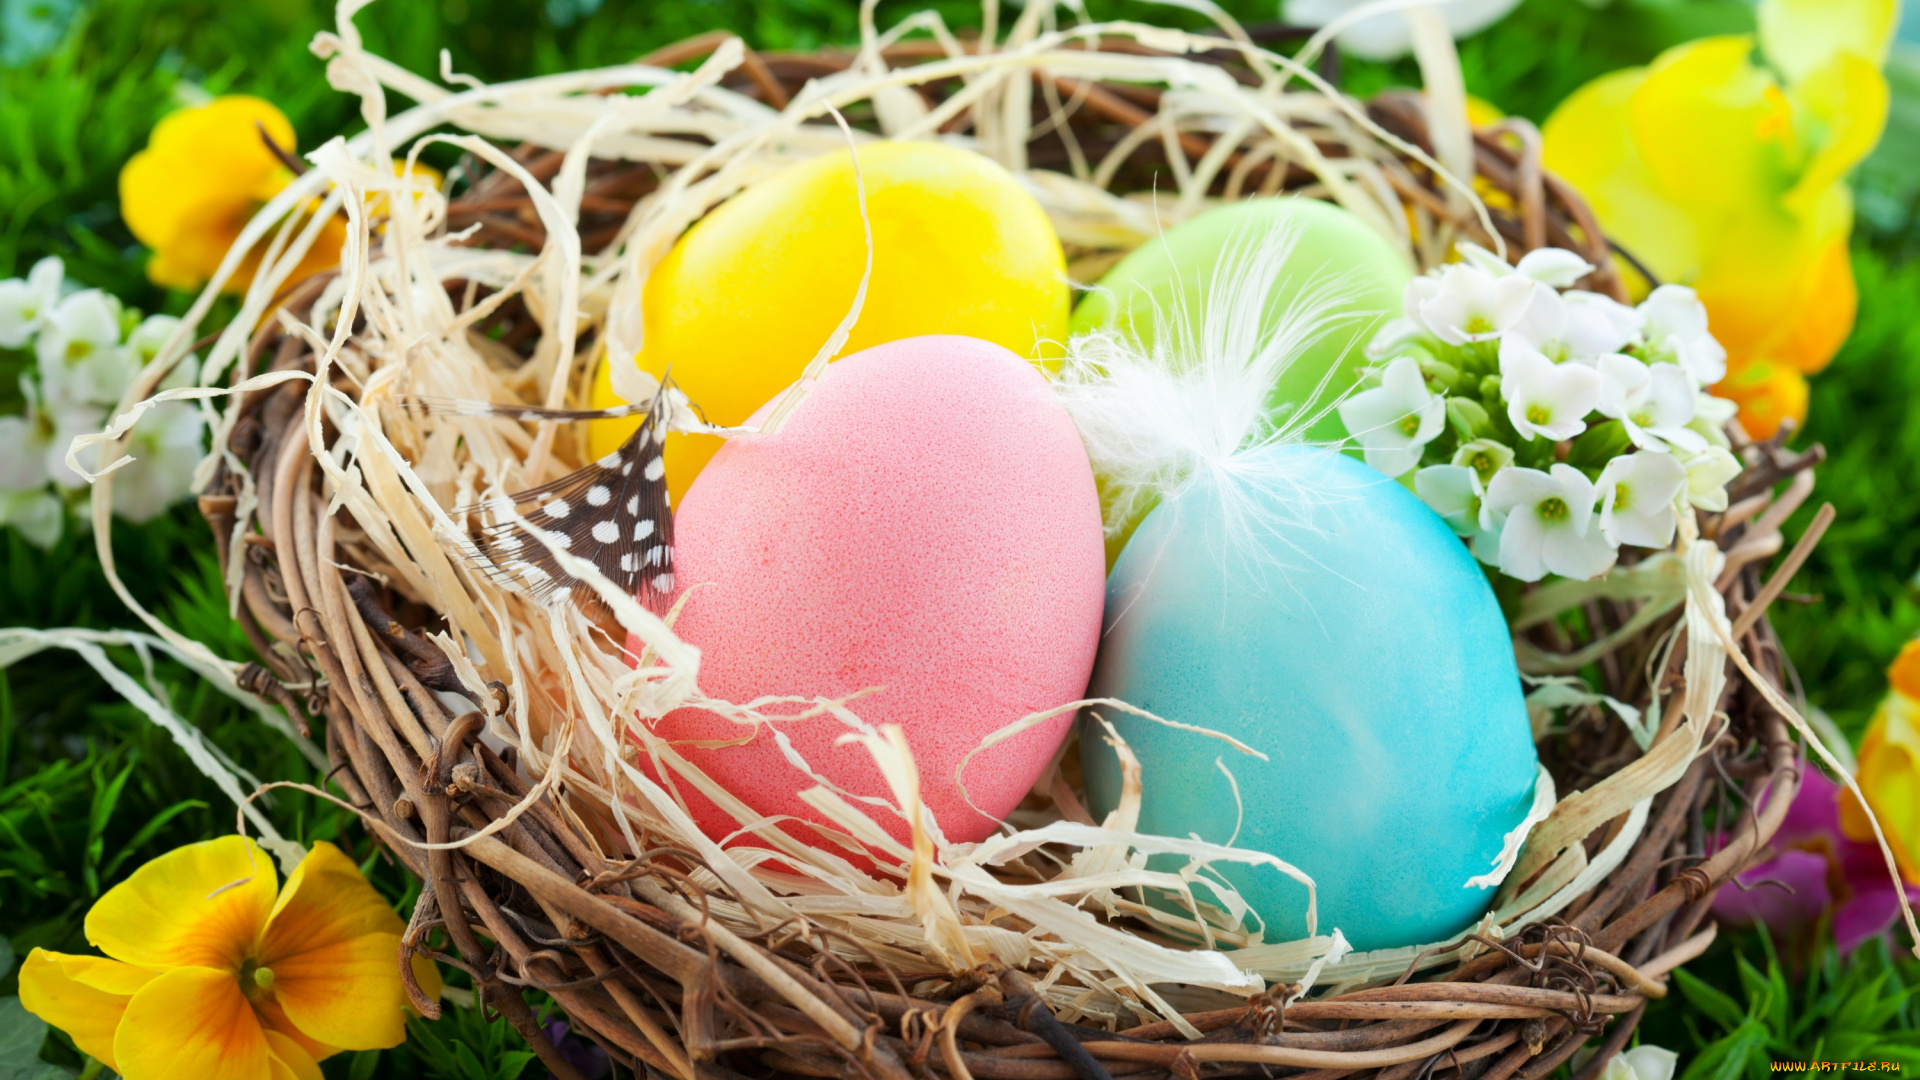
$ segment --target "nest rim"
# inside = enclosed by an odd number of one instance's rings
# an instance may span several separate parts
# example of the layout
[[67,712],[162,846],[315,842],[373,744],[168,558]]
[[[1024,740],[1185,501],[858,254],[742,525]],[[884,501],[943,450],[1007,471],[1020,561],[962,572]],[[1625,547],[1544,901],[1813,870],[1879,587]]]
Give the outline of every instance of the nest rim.
[[[900,1080],[942,1072],[956,1080],[1106,1080],[1128,1075],[1230,1076],[1278,1067],[1321,1078],[1362,1070],[1395,1080],[1451,1070],[1463,1080],[1539,1080],[1599,1033],[1602,1047],[1574,1076],[1590,1080],[1626,1042],[1665,974],[1705,950],[1713,929],[1700,929],[1717,888],[1761,858],[1804,768],[1785,719],[1736,678],[1728,680],[1727,712],[1745,706],[1736,740],[1733,723],[1655,800],[1627,857],[1558,919],[1528,929],[1539,940],[1494,941],[1436,981],[1409,970],[1395,983],[1293,1002],[1279,986],[1245,1004],[1105,1032],[1057,1019],[1027,972],[1013,967],[950,974],[919,994],[891,970],[860,970],[807,939],[738,933],[704,911],[696,858],[683,851],[645,852],[619,866],[605,858],[562,799],[544,798],[495,836],[479,835],[480,824],[533,791],[513,762],[475,739],[483,713],[454,714],[432,694],[451,677],[444,657],[411,628],[394,592],[371,587],[380,566],[356,566],[313,490],[315,465],[292,421],[304,389],[294,382],[246,394],[223,447],[263,480],[253,521],[241,520],[238,482],[223,469],[200,501],[225,565],[231,550],[244,552],[239,621],[264,663],[249,665],[243,687],[322,722],[330,773],[373,834],[425,885],[403,948],[427,952],[427,932],[442,928],[451,946],[433,957],[469,972],[483,1000],[517,1028],[555,1076],[574,1077],[519,993],[540,988],[617,1061],[687,1080],[778,1074]],[[1475,174],[1505,199],[1490,236],[1414,158],[1393,186],[1405,205],[1462,236],[1519,254],[1543,246],[1570,246],[1598,268],[1582,286],[1625,299],[1612,248],[1579,195],[1540,166],[1538,132],[1522,119],[1473,132]],[[847,69],[855,55],[823,52],[801,61],[749,52],[735,82],[770,103],[799,94],[795,71]],[[449,207],[448,225],[479,224],[475,245],[499,238],[538,249],[546,237],[519,216],[499,219],[500,193],[475,187]],[[1731,492],[1737,504],[1811,469],[1821,452],[1789,453],[1779,438],[1745,447],[1751,463]],[[1726,791],[1762,809],[1742,816],[1723,844],[1677,868],[1667,853]],[[265,321],[251,339],[235,378],[313,366],[308,343]],[[1368,115],[1388,131],[1431,152],[1424,107],[1417,95],[1395,93],[1367,104]],[[1743,621],[1764,673],[1783,686],[1781,651],[1763,614]],[[599,212],[616,218],[647,186],[602,167]],[[1119,92],[1086,95],[1101,123],[1139,125],[1150,112]],[[1724,594],[1744,608],[1768,587],[1751,560],[1721,583]],[[662,65],[696,59],[720,43],[708,34],[646,58]],[[295,285],[279,300],[290,310],[310,308],[329,281],[324,274]],[[1704,533],[1726,552],[1751,536],[1747,526],[1703,519]],[[375,686],[368,694],[316,693],[300,703],[288,689],[319,674],[330,687]],[[556,150],[524,159],[535,179],[549,180],[561,166]],[[1661,683],[1679,678],[1684,649],[1657,676]],[[416,1009],[435,1016],[438,1007],[409,985]],[[447,919],[440,897],[459,897],[461,918]],[[730,1038],[714,1038],[715,1016],[735,1025]],[[420,847],[466,840],[459,852]]]

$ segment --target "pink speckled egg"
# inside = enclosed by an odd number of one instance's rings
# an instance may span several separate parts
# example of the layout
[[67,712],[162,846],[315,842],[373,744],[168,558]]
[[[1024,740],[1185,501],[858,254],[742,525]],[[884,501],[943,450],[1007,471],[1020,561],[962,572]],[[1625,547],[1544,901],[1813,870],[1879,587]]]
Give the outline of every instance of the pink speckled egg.
[[[988,735],[1024,716],[1080,699],[1090,676],[1103,617],[1104,561],[1101,519],[1092,470],[1074,426],[1034,366],[1001,346],[968,337],[927,335],[873,347],[834,362],[776,433],[731,438],[693,484],[676,515],[676,579],[689,594],[675,632],[701,649],[700,688],[709,696],[741,704],[766,695],[839,697],[878,687],[849,706],[867,724],[899,724],[913,752],[927,805],[949,841],[979,841],[996,823],[968,806],[955,779],[958,763]],[[743,746],[681,749],[722,786],[760,812],[825,822],[797,796],[815,782],[790,765],[765,727]],[[1069,714],[978,754],[966,767],[965,788],[979,809],[1002,818],[1022,800],[1068,732]],[[888,787],[864,746],[834,744],[850,729],[831,715],[778,723],[814,770],[855,795],[888,797]],[[661,720],[657,730],[669,740],[736,740],[747,730],[704,709],[680,709]],[[739,825],[682,783],[700,826],[718,839]],[[898,838],[908,835],[900,816],[872,807],[867,812]],[[794,835],[813,843],[814,830],[795,827]]]

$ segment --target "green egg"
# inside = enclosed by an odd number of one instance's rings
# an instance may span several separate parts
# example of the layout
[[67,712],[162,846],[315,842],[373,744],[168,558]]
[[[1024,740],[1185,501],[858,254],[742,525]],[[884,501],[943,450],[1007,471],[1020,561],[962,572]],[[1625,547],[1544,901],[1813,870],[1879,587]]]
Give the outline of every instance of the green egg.
[[[1269,403],[1276,416],[1296,417],[1331,403],[1350,390],[1367,364],[1365,346],[1382,323],[1398,314],[1412,267],[1387,239],[1349,211],[1321,200],[1290,197],[1256,197],[1218,207],[1179,225],[1140,246],[1110,270],[1073,311],[1071,329],[1076,334],[1103,327],[1125,330],[1146,345],[1153,341],[1156,319],[1178,307],[1192,327],[1200,325],[1216,270],[1227,255],[1243,256],[1283,230],[1294,231],[1294,248],[1282,278],[1267,298],[1267,329],[1295,301],[1329,279],[1339,279],[1345,299],[1329,313],[1355,316],[1315,343],[1279,377]],[[1301,433],[1308,441],[1339,440],[1347,434],[1336,412],[1330,409]],[[1331,369],[1333,374],[1316,400],[1316,390]]]

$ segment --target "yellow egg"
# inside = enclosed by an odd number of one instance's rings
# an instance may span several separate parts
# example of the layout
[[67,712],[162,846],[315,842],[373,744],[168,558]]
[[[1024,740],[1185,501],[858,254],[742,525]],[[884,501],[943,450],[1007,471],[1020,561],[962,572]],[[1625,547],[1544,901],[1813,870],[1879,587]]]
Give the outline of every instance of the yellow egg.
[[[638,365],[657,377],[666,371],[712,423],[738,425],[799,376],[851,307],[867,254],[849,151],[797,164],[740,192],[690,228],[650,276],[643,295],[644,342]],[[977,153],[931,142],[877,142],[860,147],[859,160],[873,232],[873,270],[866,301],[841,356],[898,339],[933,334],[963,335],[991,341],[1028,358],[1039,358],[1067,334],[1069,299],[1062,248],[1041,207],[1004,168]],[[666,441],[666,471],[675,504],[723,441],[717,436],[673,434]],[[588,438],[595,457],[614,450],[638,424],[630,419],[593,422]],[[591,389],[594,408],[617,404],[604,362]]]

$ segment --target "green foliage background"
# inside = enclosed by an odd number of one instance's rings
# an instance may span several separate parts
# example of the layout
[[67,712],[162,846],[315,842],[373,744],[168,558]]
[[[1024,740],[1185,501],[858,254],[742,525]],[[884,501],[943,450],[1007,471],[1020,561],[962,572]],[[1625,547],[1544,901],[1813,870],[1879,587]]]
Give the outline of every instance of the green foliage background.
[[[328,87],[307,44],[331,23],[333,5],[315,0],[0,0],[0,278],[19,275],[44,254],[64,257],[69,276],[149,311],[182,311],[192,298],[154,288],[143,276],[144,254],[118,218],[117,172],[161,115],[198,95],[244,91],[276,102],[294,122],[303,149],[359,126],[354,104]],[[1888,72],[1897,97],[1884,147],[1855,178],[1861,216],[1854,259],[1862,296],[1859,326],[1829,371],[1815,380],[1810,425],[1800,440],[1829,447],[1818,490],[1841,517],[1791,590],[1806,603],[1782,605],[1776,620],[1810,698],[1856,738],[1884,688],[1883,670],[1903,641],[1920,631],[1920,406],[1920,227],[1920,64],[1898,56]],[[49,652],[0,675],[0,929],[19,954],[36,945],[83,952],[82,916],[102,890],[160,851],[232,829],[232,809],[170,741],[70,656]],[[437,73],[443,47],[455,69],[495,80],[629,60],[661,45],[713,28],[732,28],[761,50],[804,49],[856,40],[857,5],[841,0],[383,0],[357,18],[370,48],[418,72]],[[1797,963],[1778,960],[1769,941],[1736,935],[1648,1017],[1648,1039],[1691,1053],[1688,1079],[1763,1073],[1765,1057],[1912,1056],[1920,966],[1872,948],[1846,966],[1815,944]],[[1586,80],[1700,35],[1750,30],[1752,8],[1738,0],[1528,0],[1509,18],[1460,47],[1470,90],[1508,111],[1539,119]],[[227,618],[205,525],[185,506],[145,528],[115,527],[114,554],[133,596],[177,627],[235,658],[247,659],[247,645]],[[132,619],[104,582],[91,536],[69,537],[49,554],[0,529],[0,625],[118,627]],[[397,1051],[336,1057],[324,1066],[329,1077],[501,1077],[537,1073],[512,1031],[455,1008]],[[285,740],[178,668],[161,663],[155,676],[175,708],[258,776],[317,779]],[[406,884],[332,808],[281,793],[270,805],[274,818],[300,840],[336,839],[366,858],[368,873],[397,902],[409,902]],[[1344,85],[1357,94],[1418,82],[1410,64],[1345,64]],[[978,24],[978,7],[959,0],[890,0],[879,10],[882,24],[931,6],[955,29]],[[1195,25],[1191,10],[1128,0],[1089,0],[1090,14]],[[28,357],[0,349],[0,412],[19,411],[17,377]],[[10,1048],[32,1034],[0,1008],[0,1076],[18,1065]],[[1231,0],[1222,6],[1247,23],[1274,19],[1273,3]],[[56,1033],[41,1053],[74,1071],[82,1058]],[[0,975],[0,996],[14,992],[12,974]],[[38,34],[52,45],[29,57]]]

